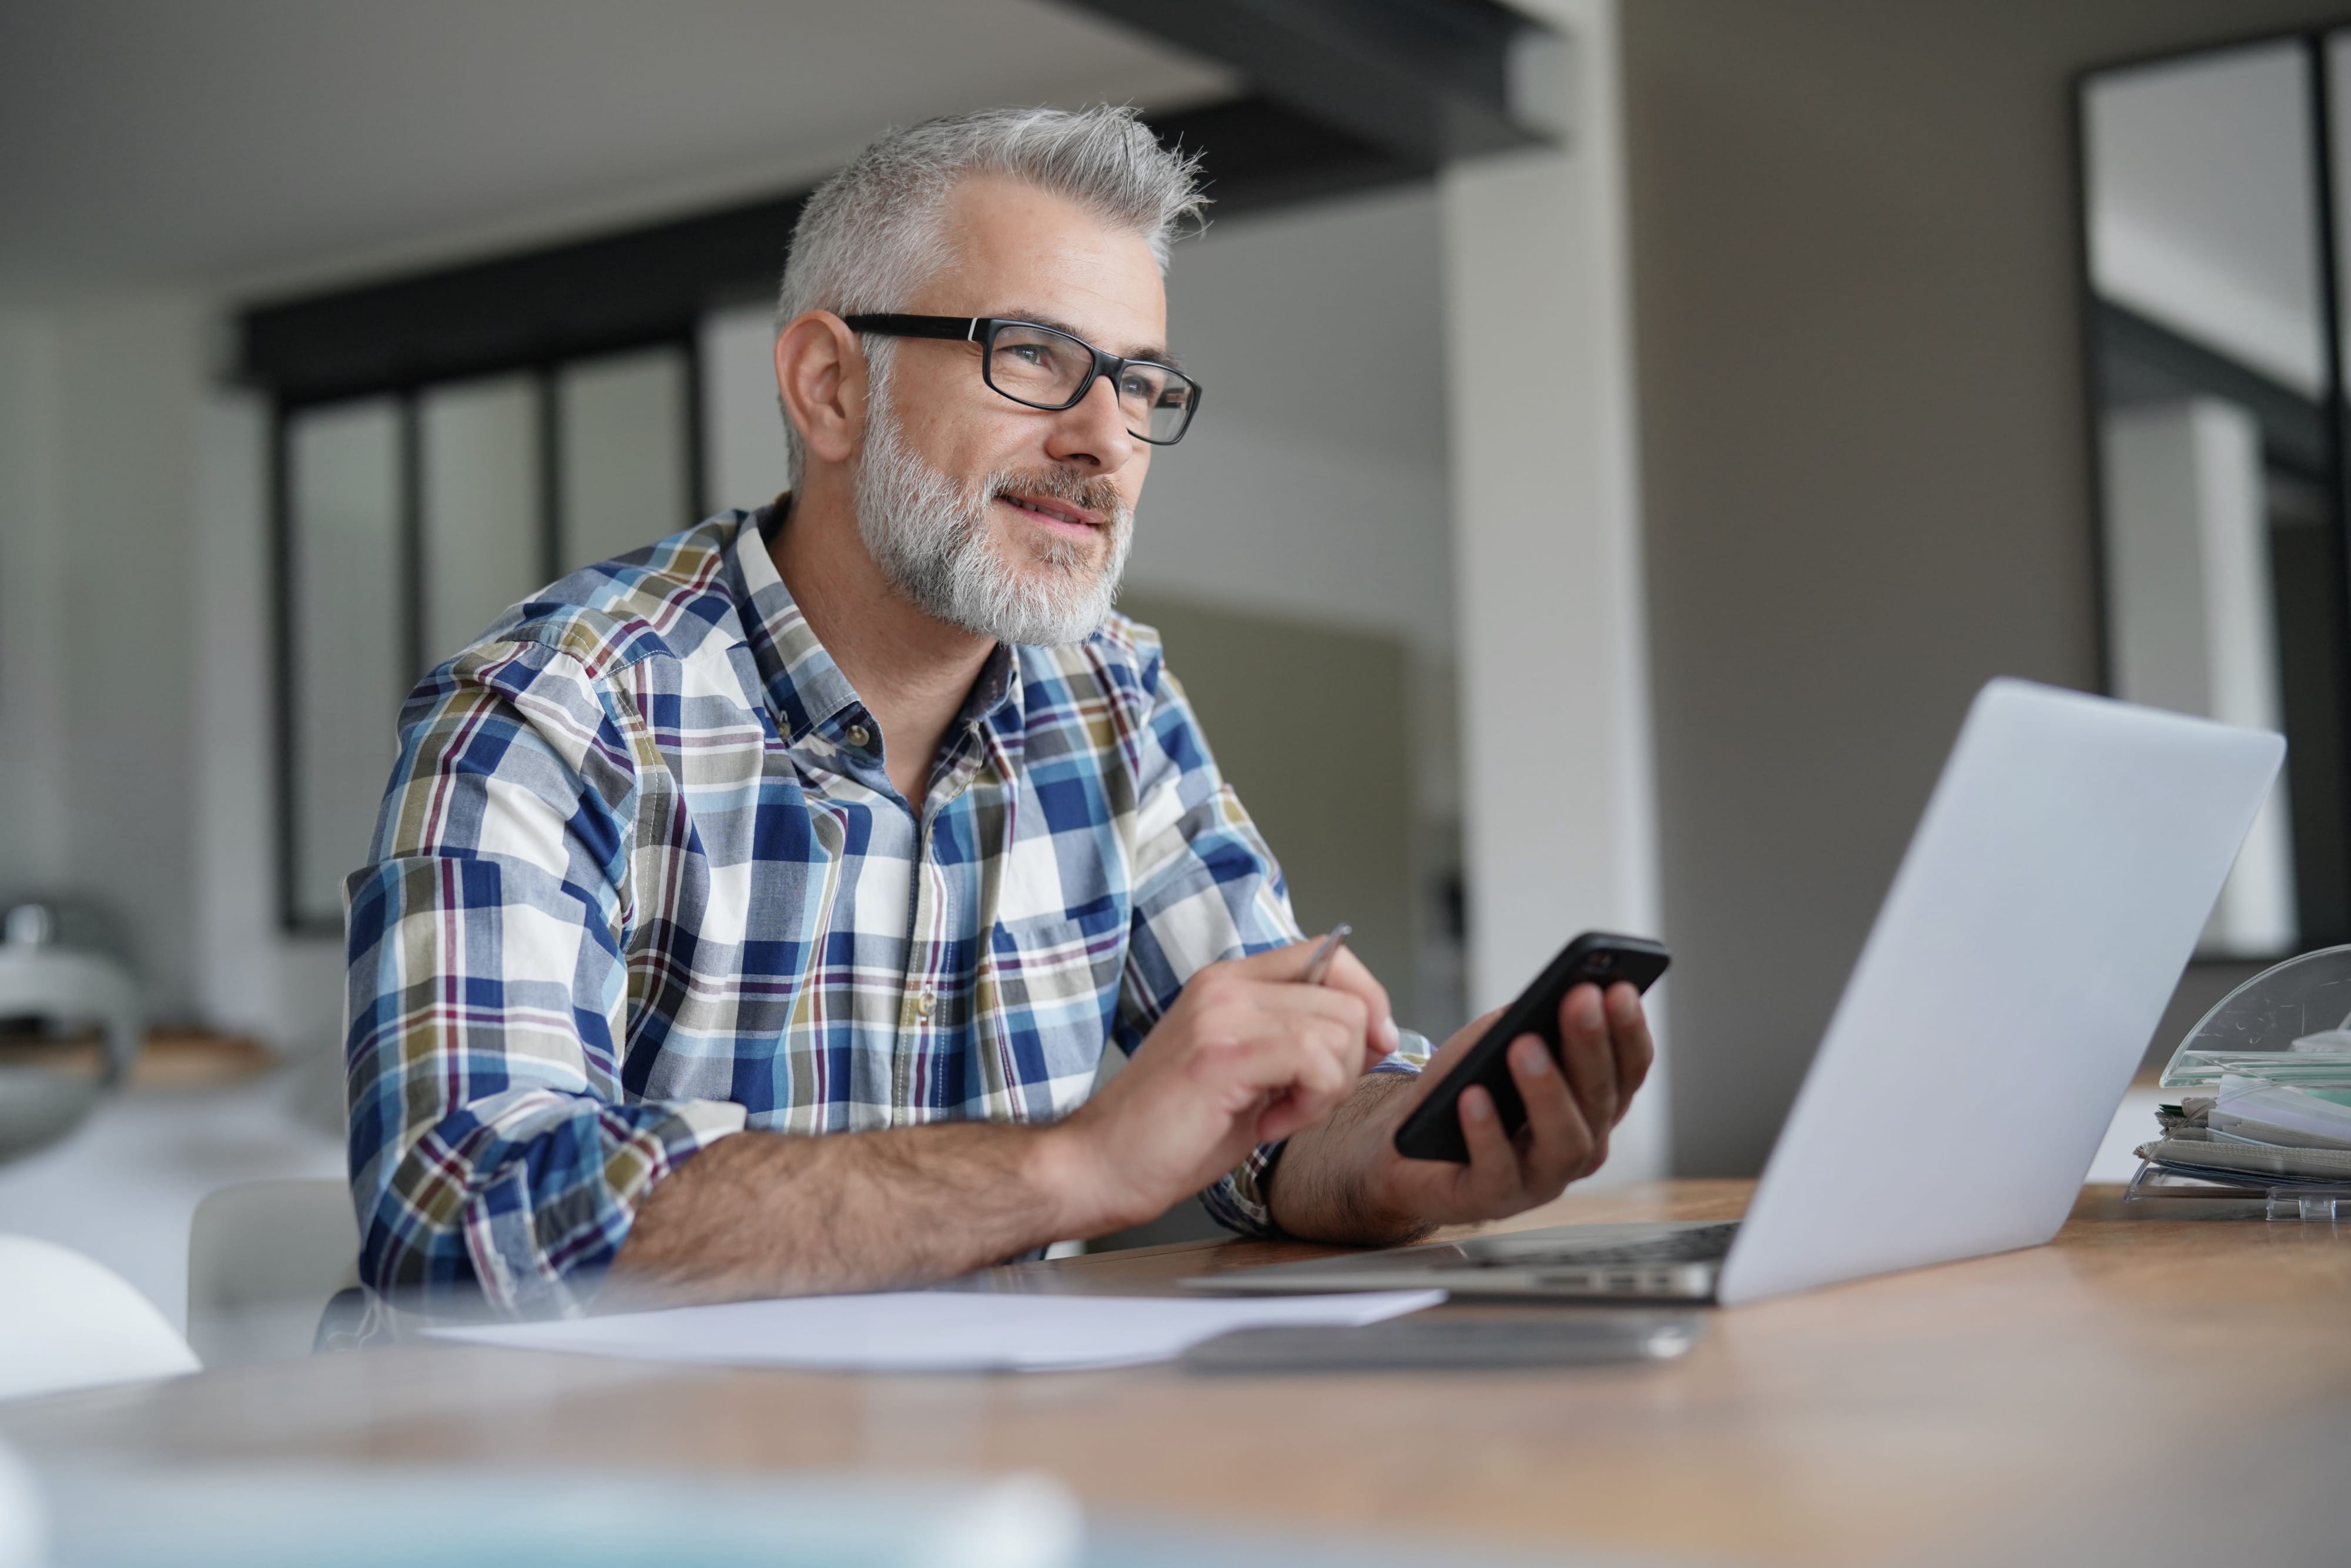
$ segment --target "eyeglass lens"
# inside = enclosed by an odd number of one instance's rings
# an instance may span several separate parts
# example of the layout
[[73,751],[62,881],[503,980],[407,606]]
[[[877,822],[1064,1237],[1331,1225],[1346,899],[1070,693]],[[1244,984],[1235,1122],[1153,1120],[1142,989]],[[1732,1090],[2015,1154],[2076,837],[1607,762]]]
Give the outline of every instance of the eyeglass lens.
[[[1008,323],[997,329],[987,368],[989,383],[1005,395],[1035,406],[1055,408],[1069,406],[1093,368],[1092,351],[1081,340],[1050,329]],[[1181,434],[1188,420],[1196,388],[1188,378],[1167,367],[1135,361],[1123,368],[1115,391],[1132,432],[1155,442],[1171,442]]]

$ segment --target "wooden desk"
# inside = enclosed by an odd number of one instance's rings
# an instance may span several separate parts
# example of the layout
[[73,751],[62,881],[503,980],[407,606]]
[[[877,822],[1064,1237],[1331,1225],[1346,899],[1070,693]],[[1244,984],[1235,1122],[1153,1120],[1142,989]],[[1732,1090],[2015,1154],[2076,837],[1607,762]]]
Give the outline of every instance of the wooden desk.
[[[2116,1521],[2187,1507],[2178,1476],[2195,1456],[2275,1471],[2279,1451],[2257,1428],[2262,1421],[2317,1422],[2342,1440],[2351,1403],[2351,1228],[2220,1218],[2220,1207],[2176,1205],[2150,1216],[2092,1187],[2055,1245],[1719,1312],[1698,1348],[1673,1364],[1527,1373],[1199,1378],[1165,1367],[1102,1374],[921,1377],[688,1370],[484,1349],[419,1345],[41,1401],[0,1411],[0,1432],[34,1453],[379,1462],[635,1463],[654,1456],[710,1471],[854,1465],[1051,1471],[1101,1510],[1635,1554],[1813,1563],[2047,1558],[2053,1540],[2115,1541]],[[991,1282],[1010,1289],[1145,1291],[1182,1274],[1314,1253],[1306,1247],[1236,1243],[1161,1248],[995,1270]],[[1567,1198],[1517,1223],[1736,1216],[1748,1184],[1687,1181]],[[2320,1462],[2351,1472],[2341,1449]]]

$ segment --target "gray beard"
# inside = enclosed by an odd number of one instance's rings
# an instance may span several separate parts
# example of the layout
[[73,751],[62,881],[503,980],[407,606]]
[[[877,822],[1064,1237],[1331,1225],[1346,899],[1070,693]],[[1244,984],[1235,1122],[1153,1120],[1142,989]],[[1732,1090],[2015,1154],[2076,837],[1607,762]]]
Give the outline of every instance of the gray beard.
[[[1083,642],[1102,624],[1116,597],[1132,539],[1132,511],[1104,480],[1087,481],[1065,469],[987,475],[967,488],[907,449],[886,394],[885,377],[876,376],[869,392],[867,436],[852,475],[859,535],[886,579],[917,608],[943,622],[1009,644],[1058,645]],[[1053,541],[1025,572],[999,559],[991,544],[987,511],[994,497],[1007,489],[1061,498],[1097,509],[1109,517],[1109,556],[1095,567],[1095,553],[1071,541]]]

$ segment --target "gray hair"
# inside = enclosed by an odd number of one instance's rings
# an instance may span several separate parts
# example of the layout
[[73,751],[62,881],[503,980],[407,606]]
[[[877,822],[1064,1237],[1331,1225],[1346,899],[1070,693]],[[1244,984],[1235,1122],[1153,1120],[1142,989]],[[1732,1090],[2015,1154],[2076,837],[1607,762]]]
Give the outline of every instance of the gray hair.
[[[1172,242],[1186,226],[1199,225],[1206,199],[1199,191],[1199,154],[1164,148],[1132,107],[1099,105],[1074,111],[1043,108],[985,110],[891,130],[811,193],[797,222],[778,292],[776,329],[811,308],[844,315],[899,310],[921,282],[952,259],[952,242],[942,223],[946,202],[960,181],[987,174],[1014,178],[1082,206],[1109,225],[1144,238],[1164,275]],[[799,433],[785,417],[790,485],[799,484],[803,455]],[[869,348],[869,361],[883,371],[889,345],[883,340]]]

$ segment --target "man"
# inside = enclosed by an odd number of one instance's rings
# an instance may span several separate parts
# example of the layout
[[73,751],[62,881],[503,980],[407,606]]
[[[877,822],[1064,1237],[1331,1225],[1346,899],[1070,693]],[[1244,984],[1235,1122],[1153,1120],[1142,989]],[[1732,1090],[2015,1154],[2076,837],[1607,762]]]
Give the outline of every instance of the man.
[[[1582,988],[1563,1007],[1563,1062],[1529,1035],[1510,1059],[1531,1121],[1506,1139],[1482,1090],[1462,1099],[1468,1166],[1401,1160],[1389,1135],[1416,1096],[1426,1043],[1398,1030],[1376,979],[1345,952],[1314,986],[1275,862],[1217,771],[1152,632],[1110,612],[1153,448],[1180,438],[1200,400],[1166,350],[1162,273],[1170,237],[1199,211],[1193,171],[1125,110],[985,112],[885,136],[810,199],[783,278],[774,364],[792,446],[793,487],[772,507],[724,517],[559,583],[513,612],[413,694],[371,864],[350,879],[351,1166],[368,1283],[381,1292],[480,1291],[503,1312],[580,1311],[611,1278],[691,1298],[866,1289],[930,1281],[1144,1220],[1195,1192],[1238,1230],[1384,1243],[1539,1204],[1596,1166],[1652,1052],[1636,994]],[[1134,1061],[1089,1099],[1107,1042]]]

